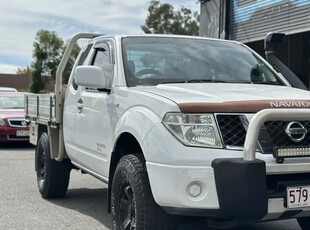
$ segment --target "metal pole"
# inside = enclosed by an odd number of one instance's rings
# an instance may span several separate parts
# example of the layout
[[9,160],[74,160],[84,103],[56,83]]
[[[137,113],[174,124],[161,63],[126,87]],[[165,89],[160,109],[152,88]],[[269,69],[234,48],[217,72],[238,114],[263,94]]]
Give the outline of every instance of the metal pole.
[[87,33],[78,33],[73,36],[70,40],[63,55],[59,65],[56,72],[55,94],[56,96],[56,103],[55,107],[56,111],[56,120],[57,124],[62,122],[62,117],[63,91],[63,83],[62,85],[63,77],[63,73],[66,66],[68,62],[73,49],[75,44],[76,44],[77,40],[82,39],[91,39],[101,35],[103,34]]
[[56,124],[59,124],[59,152],[58,156],[56,160],[61,162],[64,159],[65,155],[62,124],[63,114],[63,104],[64,98],[63,94],[65,93],[63,89],[63,83],[62,85],[63,77],[63,73],[66,66],[68,62],[74,46],[79,39],[91,39],[104,34],[86,33],[78,33],[73,36],[70,40],[61,60],[56,72],[55,94],[55,108]]

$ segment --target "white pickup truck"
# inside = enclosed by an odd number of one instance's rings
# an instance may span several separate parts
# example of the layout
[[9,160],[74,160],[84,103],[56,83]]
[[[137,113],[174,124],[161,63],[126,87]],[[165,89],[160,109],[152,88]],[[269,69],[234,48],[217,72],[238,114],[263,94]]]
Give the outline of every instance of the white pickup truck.
[[[252,50],[239,42],[184,36],[149,35],[101,35],[81,33],[71,39],[57,71],[55,93],[48,95],[26,95],[26,118],[30,127],[30,142],[37,146],[35,156],[38,187],[43,198],[63,197],[67,191],[71,169],[77,169],[90,174],[108,184],[108,209],[112,212],[113,229],[157,229],[174,229],[181,216],[194,216],[203,218],[210,228],[227,227],[243,224],[282,219],[297,218],[302,229],[310,229],[310,95],[308,91],[292,88],[283,76],[279,74],[262,58]],[[62,74],[74,44],[81,38],[89,38],[89,42],[81,50],[67,84],[62,83]]]

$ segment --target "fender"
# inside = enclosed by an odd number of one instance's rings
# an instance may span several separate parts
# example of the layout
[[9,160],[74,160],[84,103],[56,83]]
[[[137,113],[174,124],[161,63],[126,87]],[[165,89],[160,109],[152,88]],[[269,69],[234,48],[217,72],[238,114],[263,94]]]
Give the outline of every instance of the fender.
[[[115,128],[115,139],[113,149],[114,150],[116,146],[117,141],[121,134],[126,132],[132,134],[140,144],[142,143],[144,139],[150,131],[153,125],[154,125],[161,122],[162,118],[149,108],[144,106],[139,105],[141,106],[136,106],[132,107],[124,112],[118,121]],[[141,147],[143,151],[143,146],[141,146]],[[136,125],[139,124],[141,125]]]
[[[108,201],[107,206],[108,212],[111,212],[111,193],[112,179],[116,165],[114,165],[114,157],[118,157],[115,155],[118,155],[115,151],[118,141],[121,135],[125,133],[129,133],[135,138],[143,152],[144,150],[142,144],[143,140],[148,134],[151,130],[153,125],[157,124],[157,123],[161,122],[161,117],[157,115],[150,109],[144,106],[134,106],[125,111],[120,118],[117,123],[115,129],[113,149],[110,156],[109,161],[109,173],[108,192],[107,197],[108,195]],[[142,123],[143,121],[143,125],[137,125],[137,123]],[[144,155],[144,158],[147,159],[147,156]]]

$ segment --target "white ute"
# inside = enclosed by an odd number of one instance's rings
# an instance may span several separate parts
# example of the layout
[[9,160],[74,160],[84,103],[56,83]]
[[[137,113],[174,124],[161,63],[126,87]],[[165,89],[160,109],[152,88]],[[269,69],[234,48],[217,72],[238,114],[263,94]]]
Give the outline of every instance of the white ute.
[[[57,71],[55,93],[48,95],[26,95],[26,118],[30,127],[30,142],[37,146],[35,156],[38,187],[43,198],[63,197],[67,190],[71,169],[77,169],[90,174],[108,184],[108,208],[112,214],[113,230],[174,229],[183,216],[194,216],[206,223],[206,228],[229,227],[241,224],[281,219],[297,218],[302,229],[310,229],[310,95],[308,91],[292,88],[283,76],[274,71],[268,63],[251,49],[238,42],[185,36],[147,35],[103,35],[80,33],[71,39]],[[62,74],[74,45],[79,38],[88,38],[89,42],[81,50],[67,83],[63,84]]]

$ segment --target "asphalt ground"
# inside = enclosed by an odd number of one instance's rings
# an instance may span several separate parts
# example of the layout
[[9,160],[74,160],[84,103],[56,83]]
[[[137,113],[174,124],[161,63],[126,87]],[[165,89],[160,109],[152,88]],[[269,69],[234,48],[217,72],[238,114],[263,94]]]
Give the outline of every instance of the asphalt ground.
[[[68,192],[65,198],[59,199],[45,200],[41,198],[37,188],[35,171],[34,166],[34,148],[29,145],[20,145],[0,145],[0,230],[13,229],[29,229],[34,230],[51,229],[67,229],[65,230],[78,229],[84,230],[91,229],[95,229],[106,230],[111,229],[111,216],[106,210],[107,186],[103,183],[89,175],[83,174],[76,170],[72,170]],[[291,220],[277,221],[246,226],[230,229],[233,230],[301,230],[295,219]],[[203,230],[198,225],[195,229]]]

